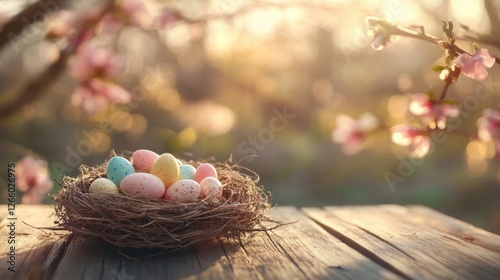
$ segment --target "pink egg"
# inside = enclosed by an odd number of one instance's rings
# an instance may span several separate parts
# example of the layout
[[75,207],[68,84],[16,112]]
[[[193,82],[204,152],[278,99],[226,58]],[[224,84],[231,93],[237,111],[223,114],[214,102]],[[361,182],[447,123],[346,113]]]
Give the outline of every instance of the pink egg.
[[183,179],[176,182],[168,188],[164,195],[164,199],[182,202],[187,202],[194,201],[200,197],[201,191],[201,187],[196,181],[188,179]]
[[212,165],[207,163],[203,163],[197,168],[193,179],[199,183],[205,178],[207,177],[211,177],[218,178],[216,170]]
[[142,196],[150,198],[162,198],[165,192],[165,187],[162,181],[157,177],[153,175],[146,173],[135,173],[125,177],[120,184],[120,190],[125,193],[132,195]]
[[219,180],[213,177],[206,177],[200,182],[201,192],[201,196],[204,197],[212,196],[216,198],[221,198],[222,196],[222,188],[223,190],[222,184]]
[[149,173],[152,165],[159,156],[158,154],[149,150],[142,149],[134,152],[132,156],[132,163],[137,173],[138,172],[144,172]]

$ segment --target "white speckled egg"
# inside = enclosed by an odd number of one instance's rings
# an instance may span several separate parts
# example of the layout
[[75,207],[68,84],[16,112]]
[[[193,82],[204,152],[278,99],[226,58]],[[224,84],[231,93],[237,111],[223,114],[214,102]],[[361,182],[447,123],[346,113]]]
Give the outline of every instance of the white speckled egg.
[[89,193],[103,193],[118,194],[119,190],[117,186],[110,180],[106,178],[98,178],[92,182],[89,188]]
[[107,166],[107,178],[113,182],[116,186],[119,186],[121,182],[127,175],[134,174],[135,172],[134,168],[130,162],[126,159],[122,157],[118,156],[114,156],[116,157],[111,158],[108,163]]
[[165,193],[164,199],[182,202],[187,202],[194,201],[200,197],[201,191],[201,187],[196,181],[187,179],[183,179],[178,181],[168,188]]
[[173,184],[179,179],[179,166],[175,157],[169,153],[165,153],[160,155],[153,164],[151,168],[150,173],[156,176],[161,179],[165,186],[165,188],[169,188]]
[[165,191],[165,187],[162,181],[157,177],[153,175],[146,173],[136,173],[128,176],[123,179],[120,185],[120,190],[125,193],[132,195],[142,196],[150,198],[163,198]]
[[204,178],[208,177],[211,177],[218,178],[216,170],[212,165],[207,163],[203,163],[197,168],[195,173],[194,180],[198,182],[199,184]]
[[222,184],[219,180],[213,177],[206,177],[200,182],[201,192],[201,196],[204,197],[212,196],[212,195],[216,198],[221,198],[222,196],[222,188],[223,190]]
[[156,160],[159,156],[159,155],[152,151],[143,149],[142,149],[135,151],[132,156],[132,163],[137,173],[138,172],[144,172],[149,173],[151,168],[151,167]]
[[179,180],[183,179],[187,179],[194,180],[194,177],[196,170],[192,165],[186,164],[184,164],[180,166]]

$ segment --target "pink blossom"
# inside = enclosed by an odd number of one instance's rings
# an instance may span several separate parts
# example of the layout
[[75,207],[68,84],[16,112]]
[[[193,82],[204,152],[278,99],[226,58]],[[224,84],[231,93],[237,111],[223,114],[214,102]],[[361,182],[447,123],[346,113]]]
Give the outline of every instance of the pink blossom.
[[390,39],[390,35],[385,32],[377,32],[379,33],[375,33],[371,42],[371,46],[376,50],[381,50],[388,44]]
[[444,50],[448,49],[447,48],[447,42],[446,44],[443,40],[439,40],[436,42],[439,47]]
[[39,204],[43,199],[45,194],[46,194],[53,188],[53,183],[49,177],[47,164],[46,160],[36,159],[29,155],[24,157],[16,163],[16,178],[17,180],[16,185],[19,191],[23,192],[22,203],[29,204]]
[[488,73],[486,68],[491,68],[495,63],[496,59],[487,49],[481,48],[471,55],[467,53],[462,53],[455,59],[455,63],[460,67],[463,74],[468,77],[475,80],[480,81],[484,80],[488,77]]
[[500,162],[500,112],[492,109],[483,109],[482,117],[478,119],[477,123],[478,129],[478,136],[479,140],[487,142],[488,141],[494,140],[495,146],[495,151],[496,159]]
[[76,106],[82,106],[87,113],[91,115],[101,110],[107,106],[109,102],[124,103],[130,102],[131,98],[130,93],[118,85],[114,83],[97,78],[95,78],[82,82],[74,91],[72,95],[72,103]]
[[113,52],[111,49],[102,47],[95,46],[94,44],[85,44],[79,48],[77,53],[70,62],[69,69],[70,74],[81,80],[87,80],[93,77],[102,77],[113,78],[123,73],[126,68],[126,59],[122,56]]
[[419,93],[412,96],[409,108],[410,112],[417,116],[421,116],[424,120],[432,129],[436,128],[443,129],[446,127],[446,119],[449,117],[453,118],[459,116],[460,112],[458,106],[444,103],[440,101],[432,100],[427,94]]
[[411,152],[411,156],[416,158],[420,158],[424,156],[429,152],[431,145],[431,140],[428,135],[426,130],[422,130],[422,129],[414,125],[410,124],[401,124],[391,128],[392,137],[392,141],[396,144],[402,146],[406,146],[410,148]]
[[358,153],[363,147],[363,143],[366,137],[366,133],[374,129],[378,126],[378,121],[375,116],[369,113],[365,113],[357,120],[343,114],[339,115],[336,120],[337,125],[336,129],[332,132],[332,139],[334,142],[342,144],[342,148],[345,154],[352,155]]
[[478,138],[483,141],[489,141],[493,139],[500,140],[500,112],[492,109],[487,108],[482,111],[482,117],[478,119],[477,123],[478,129]]

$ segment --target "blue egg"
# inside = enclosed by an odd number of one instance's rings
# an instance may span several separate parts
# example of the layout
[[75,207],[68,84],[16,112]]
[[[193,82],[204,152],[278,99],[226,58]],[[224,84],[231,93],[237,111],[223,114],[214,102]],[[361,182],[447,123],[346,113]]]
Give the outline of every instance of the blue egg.
[[132,165],[128,160],[124,158],[119,156],[115,156],[109,160],[107,167],[107,178],[113,182],[117,186],[119,186],[122,180],[127,176],[131,174],[135,173],[134,167]]
[[196,169],[191,165],[187,164],[184,164],[180,166],[179,176],[179,180],[183,179],[187,179],[194,180],[194,177]]

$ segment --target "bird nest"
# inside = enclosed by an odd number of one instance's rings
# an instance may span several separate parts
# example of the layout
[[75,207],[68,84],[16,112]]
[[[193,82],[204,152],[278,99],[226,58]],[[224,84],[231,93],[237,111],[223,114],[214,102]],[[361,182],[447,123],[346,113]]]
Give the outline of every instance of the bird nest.
[[[81,173],[77,178],[65,177],[60,184],[63,188],[52,198],[56,201],[55,211],[57,219],[55,228],[69,231],[76,235],[91,239],[104,240],[118,247],[135,248],[155,248],[171,250],[180,249],[221,237],[238,237],[246,232],[271,230],[282,224],[270,218],[266,214],[270,208],[271,196],[262,187],[257,185],[259,178],[257,174],[237,164],[230,165],[230,161],[214,164],[223,187],[222,198],[209,197],[186,203],[174,201],[133,196],[121,192],[117,194],[89,193],[89,187],[94,180],[106,176],[106,163],[93,167],[82,165],[80,169]],[[189,161],[188,163],[196,167],[203,162]]]

